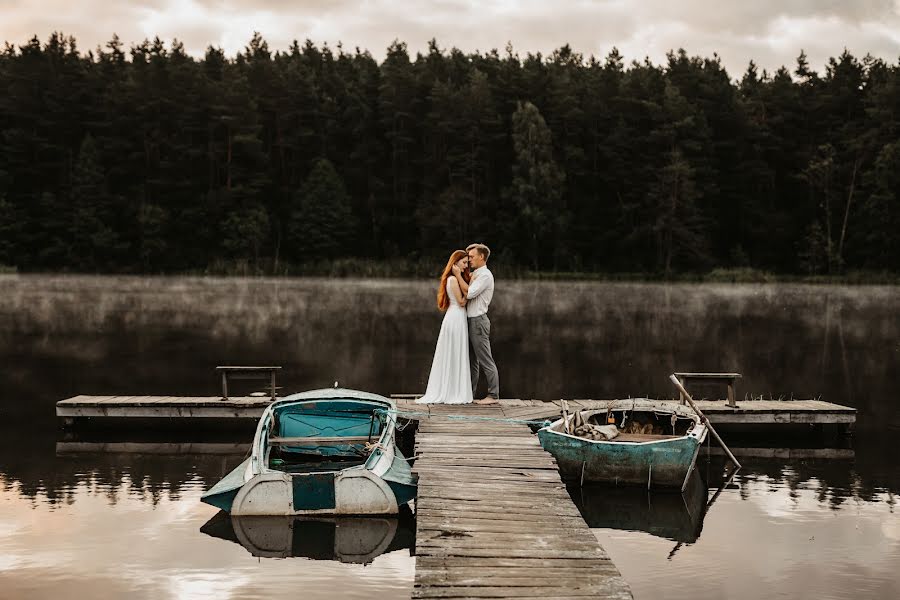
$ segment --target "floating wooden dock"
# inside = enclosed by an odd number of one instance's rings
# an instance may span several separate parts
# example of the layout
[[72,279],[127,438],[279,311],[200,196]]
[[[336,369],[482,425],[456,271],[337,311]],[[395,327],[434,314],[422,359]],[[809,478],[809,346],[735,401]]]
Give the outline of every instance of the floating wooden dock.
[[[216,396],[198,397],[164,396],[93,396],[81,395],[59,401],[56,406],[56,414],[68,425],[79,419],[128,418],[239,418],[256,420],[271,401],[269,397],[230,397],[226,400]],[[722,401],[695,401],[714,425],[743,426],[772,426],[793,424],[834,425],[849,431],[856,422],[856,409],[819,400],[801,400],[779,401],[754,400],[738,402],[734,409]],[[558,418],[560,414],[560,401],[502,399],[498,408],[504,418],[541,420]],[[603,400],[569,400],[570,409],[601,409],[608,404]],[[414,403],[414,395],[394,395],[400,410],[419,410],[421,406]]]
[[416,405],[418,424],[414,470],[420,479],[416,504],[416,565],[413,598],[633,598],[630,589],[575,507],[560,478],[555,460],[545,452],[526,424],[499,421],[507,415],[500,406]]
[[[630,588],[586,524],[568,494],[553,457],[544,451],[525,422],[557,418],[561,403],[508,398],[493,406],[465,405],[415,405],[413,396],[394,396],[402,415],[417,422],[414,470],[420,479],[416,506],[416,565],[413,598],[601,598],[632,599]],[[264,397],[78,396],[57,402],[57,416],[70,424],[80,419],[139,418],[164,419],[257,419],[271,400]],[[743,401],[732,407],[721,401],[696,402],[716,425],[835,424],[849,428],[857,420],[854,408],[813,400],[798,401]],[[124,442],[97,443],[59,442],[57,452],[206,453],[236,454],[244,447],[225,443],[167,444]],[[601,409],[608,403],[602,400],[570,400],[569,409]],[[750,449],[747,454],[754,455],[760,450]],[[795,450],[784,450],[792,457]]]

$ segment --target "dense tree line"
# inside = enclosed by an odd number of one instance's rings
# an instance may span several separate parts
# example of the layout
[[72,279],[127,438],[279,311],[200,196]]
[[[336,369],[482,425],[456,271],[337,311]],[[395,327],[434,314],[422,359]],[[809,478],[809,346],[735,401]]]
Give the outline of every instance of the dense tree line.
[[81,53],[72,38],[54,33],[45,44],[36,38],[19,47],[7,43],[0,59],[0,263],[26,270],[169,272],[207,269],[217,261],[243,262],[267,271],[283,272],[285,265],[345,257],[430,259],[470,241],[486,241],[504,264],[539,270],[671,272],[747,266],[785,273],[839,273],[847,269],[900,270],[900,66],[869,56],[859,59],[845,51],[817,74],[801,52],[794,68],[768,73],[751,64],[739,78],[731,78],[718,59],[670,53],[665,64],[625,63],[615,48],[603,59],[582,56],[566,45],[548,56],[496,51],[468,54],[431,43],[427,51],[411,57],[404,43],[392,43],[380,65],[367,51],[295,43],[285,51],[272,52],[259,34],[233,60],[211,46],[201,60],[188,55],[179,42],[146,41],[126,50],[117,38],[93,52]]

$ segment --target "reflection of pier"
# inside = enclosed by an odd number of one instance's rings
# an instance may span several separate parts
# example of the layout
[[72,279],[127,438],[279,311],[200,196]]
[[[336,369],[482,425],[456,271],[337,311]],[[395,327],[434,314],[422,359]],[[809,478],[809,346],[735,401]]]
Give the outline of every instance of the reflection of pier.
[[[856,454],[852,448],[791,448],[757,447],[728,447],[736,457],[743,458],[773,459],[786,460],[817,460],[821,459],[838,460],[853,460]],[[710,447],[708,451],[710,455],[720,457],[726,455],[720,447]]]
[[120,454],[186,456],[195,455],[217,455],[241,457],[248,454],[251,444],[247,442],[144,442],[71,441],[56,441],[56,455],[79,454]]
[[[59,401],[56,406],[56,413],[68,426],[81,419],[102,420],[111,418],[130,419],[142,418],[151,419],[244,419],[257,420],[270,401],[269,397],[230,397],[226,400],[216,397],[142,396],[90,396],[82,395]],[[734,409],[721,401],[696,401],[697,405],[709,418],[713,424],[739,428],[745,427],[779,429],[786,425],[803,426],[833,426],[849,432],[856,421],[856,409],[819,400],[739,401]],[[504,399],[498,409],[501,417],[521,419],[534,419],[557,418],[560,413],[559,401],[549,402],[538,400]],[[603,400],[569,400],[571,409],[603,409],[608,402]],[[395,395],[399,409],[416,410],[412,395]]]

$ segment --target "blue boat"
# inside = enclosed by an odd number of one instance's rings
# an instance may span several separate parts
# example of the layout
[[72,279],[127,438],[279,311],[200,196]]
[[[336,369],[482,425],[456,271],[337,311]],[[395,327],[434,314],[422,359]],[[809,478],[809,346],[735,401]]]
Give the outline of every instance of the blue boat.
[[586,483],[590,482],[620,485],[641,485],[650,488],[683,488],[695,463],[700,447],[707,437],[708,429],[704,421],[691,407],[677,403],[646,399],[611,400],[604,409],[576,411],[539,430],[538,435],[543,448],[555,457],[563,477]]
[[407,460],[396,446],[396,406],[394,401],[378,395],[349,389],[333,388],[295,394],[276,401],[267,407],[259,421],[249,457],[201,496],[201,500],[234,515],[378,515],[397,514],[400,507],[416,497],[417,484]]

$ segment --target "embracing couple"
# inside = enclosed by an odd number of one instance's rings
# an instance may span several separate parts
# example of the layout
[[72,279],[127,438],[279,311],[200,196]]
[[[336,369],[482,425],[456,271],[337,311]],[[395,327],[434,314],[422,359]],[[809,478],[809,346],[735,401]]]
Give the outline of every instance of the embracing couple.
[[494,277],[486,265],[491,251],[483,244],[471,244],[465,251],[457,250],[453,252],[442,274],[437,295],[437,307],[445,313],[438,338],[432,366],[425,395],[415,401],[419,403],[439,403],[454,404],[471,403],[481,372],[485,374],[488,386],[488,396],[474,402],[478,404],[496,404],[499,397],[499,376],[491,353],[490,338],[490,323],[487,314],[494,291]]

